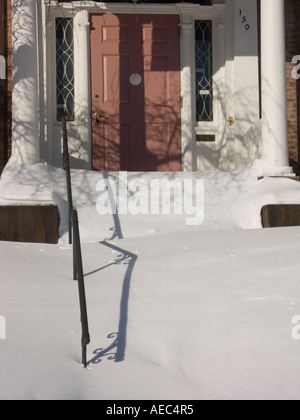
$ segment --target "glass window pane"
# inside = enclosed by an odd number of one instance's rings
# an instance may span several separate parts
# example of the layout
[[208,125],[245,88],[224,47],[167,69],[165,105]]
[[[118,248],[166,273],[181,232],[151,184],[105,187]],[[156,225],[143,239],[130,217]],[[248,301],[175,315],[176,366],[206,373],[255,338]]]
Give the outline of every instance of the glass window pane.
[[57,120],[61,120],[61,115],[63,112],[68,120],[74,120],[74,56],[73,23],[73,19],[69,18],[57,18],[56,21],[56,104]]
[[195,63],[196,67],[195,71],[196,75],[196,122],[204,122],[213,121],[213,86],[212,79],[213,75],[212,64],[212,21],[208,20],[197,20],[195,23]]

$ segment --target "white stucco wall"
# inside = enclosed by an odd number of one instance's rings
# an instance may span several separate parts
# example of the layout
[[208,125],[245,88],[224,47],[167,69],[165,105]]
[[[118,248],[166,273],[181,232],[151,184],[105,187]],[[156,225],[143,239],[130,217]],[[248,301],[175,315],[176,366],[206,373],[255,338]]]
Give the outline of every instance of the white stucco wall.
[[253,162],[248,162],[248,154],[242,142],[242,138],[247,132],[259,119],[259,77],[257,22],[257,0],[235,0],[235,49],[234,66],[235,70],[234,81],[235,86],[234,95],[235,121],[235,140],[236,158],[235,160],[236,168],[245,167]]
[[27,165],[33,164],[39,161],[40,157],[40,151],[39,122],[40,116],[38,102],[39,97],[38,84],[38,72],[37,68],[38,64],[37,43],[36,6],[36,0],[13,0],[12,5],[13,9],[12,30],[13,64],[13,81],[12,104],[12,153],[15,159],[21,163]]

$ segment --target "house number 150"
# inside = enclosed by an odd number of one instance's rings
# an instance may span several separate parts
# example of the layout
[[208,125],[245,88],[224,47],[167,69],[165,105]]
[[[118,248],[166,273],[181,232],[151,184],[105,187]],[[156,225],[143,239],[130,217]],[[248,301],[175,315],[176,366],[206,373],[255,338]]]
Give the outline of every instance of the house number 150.
[[242,23],[245,23],[245,30],[249,30],[250,29],[250,25],[247,22],[247,16],[242,14],[242,10],[240,8],[239,14]]

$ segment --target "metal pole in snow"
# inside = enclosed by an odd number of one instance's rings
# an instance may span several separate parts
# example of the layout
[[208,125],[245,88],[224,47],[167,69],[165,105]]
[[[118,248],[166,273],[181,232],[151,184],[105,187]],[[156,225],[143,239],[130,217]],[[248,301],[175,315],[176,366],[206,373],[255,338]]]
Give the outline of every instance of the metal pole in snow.
[[82,344],[82,363],[86,368],[87,364],[86,356],[87,352],[87,345],[89,344],[90,340],[87,311],[84,280],[82,263],[82,259],[80,241],[77,210],[73,209],[72,215],[73,229],[73,246],[75,250],[77,266],[77,272],[78,284],[80,307],[80,311],[82,331],[81,346]]
[[66,178],[68,201],[68,207],[69,243],[73,245],[73,276],[74,280],[78,280],[78,284],[80,308],[80,312],[82,331],[81,343],[82,349],[82,363],[86,368],[87,364],[87,346],[90,342],[90,338],[88,324],[87,310],[82,262],[78,217],[77,211],[73,207],[72,192],[70,168],[67,132],[66,119],[64,114],[62,115],[63,129],[63,157],[64,169],[66,173]]
[[62,117],[63,129],[63,157],[64,169],[66,173],[67,197],[68,195],[68,218],[69,240],[69,244],[72,244],[72,222],[71,224],[72,216],[73,203],[72,196],[71,182],[70,165],[69,160],[68,139],[67,134],[66,119],[64,114],[62,114],[61,119]]

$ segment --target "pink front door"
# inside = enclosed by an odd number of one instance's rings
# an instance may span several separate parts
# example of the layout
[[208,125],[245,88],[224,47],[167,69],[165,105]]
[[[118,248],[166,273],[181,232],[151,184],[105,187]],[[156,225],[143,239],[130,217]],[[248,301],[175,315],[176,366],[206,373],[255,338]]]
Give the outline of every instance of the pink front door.
[[178,17],[171,15],[122,15],[104,14],[91,16],[91,84],[92,106],[92,160],[94,169],[104,171],[109,170],[148,171],[152,170],[171,171],[181,171],[180,78]]

